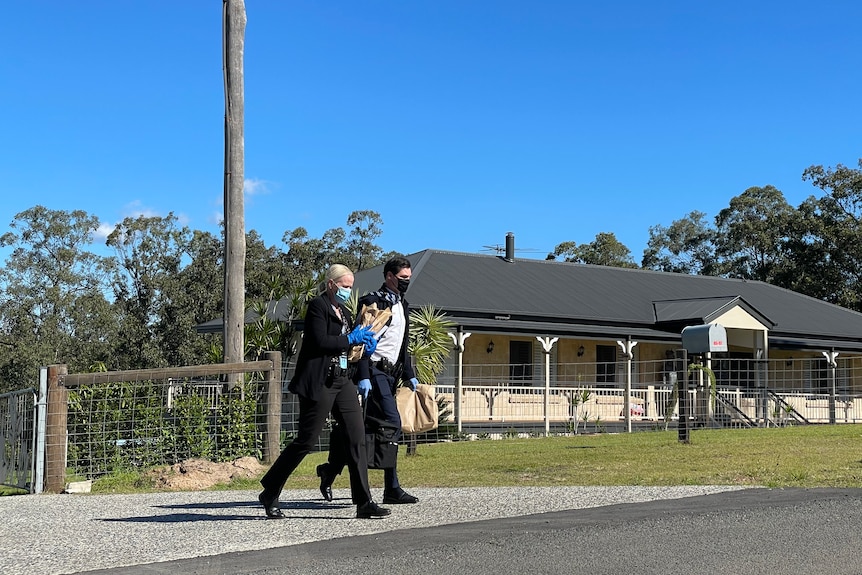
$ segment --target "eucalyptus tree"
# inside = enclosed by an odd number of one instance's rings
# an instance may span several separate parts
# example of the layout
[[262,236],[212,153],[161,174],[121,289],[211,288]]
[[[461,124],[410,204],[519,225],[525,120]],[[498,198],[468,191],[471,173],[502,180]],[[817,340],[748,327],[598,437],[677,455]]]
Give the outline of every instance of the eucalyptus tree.
[[288,249],[284,252],[284,275],[289,282],[299,281],[303,278],[315,277],[323,273],[331,263],[340,263],[338,247],[344,237],[344,230],[329,230],[320,238],[311,238],[304,227],[299,227],[284,234],[282,240]]
[[668,226],[657,225],[649,228],[649,240],[642,259],[642,268],[651,270],[698,275],[714,275],[718,270],[715,252],[716,231],[706,219],[705,213],[696,210],[691,212],[684,218],[674,221]]
[[122,336],[116,341],[116,367],[121,369],[158,367],[169,364],[165,351],[176,346],[177,342],[166,339],[165,328],[168,324],[163,319],[181,294],[171,287],[176,286],[175,279],[181,271],[191,234],[187,227],[178,227],[177,217],[170,213],[164,217],[139,216],[126,218],[108,235],[107,244],[116,253],[117,265],[113,283],[115,300],[119,315],[118,322],[122,327]]
[[840,250],[836,255],[827,224],[827,218],[823,217],[820,199],[812,196],[803,201],[789,220],[787,228],[787,237],[784,243],[785,263],[774,276],[773,284],[813,297],[848,307],[853,298],[847,298],[845,278],[839,263],[845,255]]
[[[191,234],[185,247],[184,264],[178,273],[165,278],[165,291],[168,295],[156,328],[162,335],[163,354],[168,365],[188,365],[207,363],[212,337],[199,335],[193,327],[223,315],[224,280],[223,261],[224,254],[223,241],[211,233],[194,230]],[[220,347],[223,343],[220,334],[216,343]]]
[[319,275],[332,263],[342,263],[356,272],[383,263],[383,251],[375,242],[382,233],[382,219],[377,212],[370,210],[358,210],[350,213],[347,220],[348,231],[343,228],[331,228],[324,233],[321,238],[311,238],[305,228],[299,227],[284,234],[282,240],[287,247],[283,260],[289,279],[294,281]]
[[834,167],[812,166],[804,171],[803,178],[824,192],[821,198],[810,197],[800,209],[805,217],[802,224],[799,244],[814,255],[806,261],[817,264],[808,273],[814,286],[825,300],[862,312],[862,158],[855,169],[839,164]]
[[32,384],[40,366],[64,362],[73,370],[87,368],[89,364],[105,359],[108,355],[109,344],[116,335],[117,326],[111,315],[111,304],[106,296],[111,260],[90,250],[100,223],[97,218],[79,210],[70,211],[52,210],[39,205],[16,214],[8,232],[0,236],[0,246],[12,249],[0,271],[0,346],[0,377],[7,387],[21,387]]
[[558,258],[562,258],[567,262],[574,262],[612,267],[631,268],[638,267],[632,258],[630,250],[616,238],[615,234],[608,232],[602,232],[597,234],[594,240],[590,243],[580,244],[570,241],[564,242],[557,245],[552,253],[547,256],[548,261]]
[[790,224],[794,216],[794,208],[787,203],[782,192],[773,186],[769,185],[763,187],[750,187],[738,196],[732,198],[728,207],[720,211],[716,218],[716,254],[720,258],[722,275],[763,281],[772,283],[783,267],[788,264],[785,252],[785,245]]
[[344,248],[345,254],[345,264],[356,272],[380,264],[383,251],[375,242],[382,233],[383,221],[379,213],[371,210],[361,210],[350,213],[347,220],[347,226],[352,226],[347,235]]

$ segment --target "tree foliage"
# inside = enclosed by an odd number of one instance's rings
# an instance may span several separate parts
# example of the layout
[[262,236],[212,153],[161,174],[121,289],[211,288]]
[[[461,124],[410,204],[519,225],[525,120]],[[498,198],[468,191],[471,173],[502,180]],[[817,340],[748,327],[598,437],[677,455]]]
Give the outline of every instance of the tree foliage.
[[129,217],[120,222],[108,236],[106,244],[113,249],[116,257],[115,275],[112,282],[122,336],[116,342],[115,358],[124,358],[125,363],[121,365],[114,364],[113,368],[126,369],[167,366],[166,350],[175,346],[178,342],[167,340],[166,328],[170,326],[164,321],[172,315],[168,312],[174,298],[178,297],[176,279],[181,269],[191,235],[189,229],[178,227],[176,218],[172,213],[164,217]]
[[809,291],[803,292],[852,309],[862,311],[862,229],[862,158],[855,169],[839,164],[835,167],[811,166],[803,174],[803,180],[810,181],[824,193],[820,198],[811,197],[801,206],[797,232],[792,246],[799,262],[804,265],[804,281],[800,281],[796,287]]
[[731,199],[729,207],[721,210],[716,218],[716,255],[722,259],[722,270],[729,276],[771,282],[785,263],[784,246],[793,212],[793,208],[786,201],[781,191],[769,185],[764,187],[751,187],[738,196]]
[[676,220],[666,227],[657,225],[650,228],[648,246],[644,251],[642,262],[642,268],[666,272],[702,275],[711,275],[716,272],[715,241],[717,232],[706,220],[706,213],[694,210],[682,219]]
[[613,233],[600,232],[591,243],[579,244],[569,241],[558,244],[547,259],[563,258],[567,262],[573,262],[613,267],[636,268],[637,266],[633,260],[629,249],[617,239]]
[[333,228],[326,231],[321,238],[312,238],[303,226],[284,233],[282,240],[287,247],[283,263],[290,270],[286,278],[290,282],[321,275],[332,263],[341,263],[351,268],[354,272],[381,264],[385,261],[383,251],[375,242],[382,233],[383,220],[377,212],[370,210],[352,211],[347,220],[348,231],[342,228]]
[[107,357],[110,343],[117,331],[111,305],[106,296],[109,286],[107,279],[112,266],[110,260],[96,255],[87,249],[99,227],[99,220],[81,211],[64,212],[36,206],[16,215],[8,232],[0,236],[0,246],[13,248],[0,272],[0,342],[0,374],[5,389],[22,388],[33,384],[39,366],[67,360],[73,368],[83,369],[86,365]]
[[[87,212],[54,210],[39,205],[17,214],[0,240],[9,253],[0,272],[0,392],[31,386],[41,364],[66,363],[71,371],[85,371],[94,364],[116,369],[196,364],[220,359],[220,339],[195,333],[195,326],[221,316],[224,296],[224,237],[182,227],[174,215],[130,217],[117,224],[103,247],[94,242],[104,226]],[[801,176],[820,192],[793,208],[775,186],[751,187],[731,199],[711,224],[705,213],[695,210],[667,225],[653,225],[641,264],[646,269],[689,274],[718,275],[764,281],[862,312],[862,159],[857,167],[810,166]],[[331,228],[315,238],[302,226],[284,233],[281,246],[268,246],[254,229],[246,234],[246,302],[258,319],[247,329],[247,357],[254,358],[270,348],[291,354],[294,339],[293,322],[302,316],[305,303],[316,294],[320,276],[331,263],[344,263],[356,271],[378,265],[398,252],[383,250],[377,243],[384,227],[380,214],[370,209],[351,212],[344,227]],[[628,248],[608,231],[583,244],[568,240],[558,244],[547,259],[629,268],[636,267]],[[426,309],[415,321],[427,320],[435,333],[444,333],[440,323]],[[423,342],[439,352],[446,341]],[[279,321],[272,322],[267,312],[275,312]]]
[[[40,366],[65,362],[71,371],[86,371],[94,364],[114,370],[196,364],[221,359],[221,340],[195,333],[195,326],[222,316],[224,293],[224,238],[179,225],[176,215],[128,217],[114,227],[102,248],[94,242],[103,227],[98,219],[82,211],[60,211],[37,206],[18,214],[0,239],[0,247],[12,249],[0,273],[0,392],[31,386]],[[320,275],[331,263],[342,262],[357,270],[382,263],[383,251],[375,242],[382,232],[382,220],[376,212],[369,210],[350,213],[345,228],[331,228],[320,238],[311,238],[302,227],[284,234],[287,251],[266,244],[254,229],[246,233],[246,299],[249,311],[258,313],[258,321],[248,325],[247,357],[255,358],[268,349],[278,349],[290,356],[295,320],[301,316],[308,299],[316,294]],[[274,307],[279,302],[277,322],[261,312]]]

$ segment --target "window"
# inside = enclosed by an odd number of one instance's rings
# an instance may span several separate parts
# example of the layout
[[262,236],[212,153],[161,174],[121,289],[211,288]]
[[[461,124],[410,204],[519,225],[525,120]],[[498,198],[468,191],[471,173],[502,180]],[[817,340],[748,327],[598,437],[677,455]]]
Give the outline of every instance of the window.
[[528,341],[509,341],[510,373],[510,381],[519,385],[530,385],[533,377],[533,359],[532,342]]
[[616,381],[616,355],[617,347],[608,345],[596,345],[596,352],[597,363],[596,368],[596,380],[597,384],[614,384]]

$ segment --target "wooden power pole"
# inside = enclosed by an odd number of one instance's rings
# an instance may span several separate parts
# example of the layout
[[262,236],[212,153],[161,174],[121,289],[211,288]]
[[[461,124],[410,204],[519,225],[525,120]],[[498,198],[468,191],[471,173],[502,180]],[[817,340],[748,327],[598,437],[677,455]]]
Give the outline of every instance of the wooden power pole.
[[244,34],[247,21],[244,0],[223,0],[223,64],[225,95],[225,149],[224,204],[225,241],[224,248],[224,320],[223,325],[224,363],[235,363],[244,361],[245,267],[246,246],[245,242],[243,185],[244,181],[244,92],[243,69]]

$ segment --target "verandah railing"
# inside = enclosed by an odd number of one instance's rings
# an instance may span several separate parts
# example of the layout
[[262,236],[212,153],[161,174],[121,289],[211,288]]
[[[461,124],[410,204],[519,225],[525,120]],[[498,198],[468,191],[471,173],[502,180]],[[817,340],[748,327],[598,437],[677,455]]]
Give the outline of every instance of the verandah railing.
[[[449,421],[459,426],[487,428],[545,423],[545,428],[559,430],[566,421],[571,428],[575,422],[598,429],[618,428],[627,415],[636,426],[655,426],[678,419],[678,401],[669,375],[674,366],[664,361],[632,361],[628,398],[625,379],[629,371],[623,362],[608,364],[586,363],[550,365],[550,373],[545,374],[543,366],[494,364],[464,366],[462,374],[446,373],[438,379],[437,392],[453,413]],[[862,423],[862,365],[859,358],[838,358],[833,368],[818,358],[769,360],[755,360],[715,358],[711,363],[716,377],[715,398],[708,378],[703,371],[694,372],[688,382],[689,416],[700,425],[723,426],[764,426],[806,423]]]

